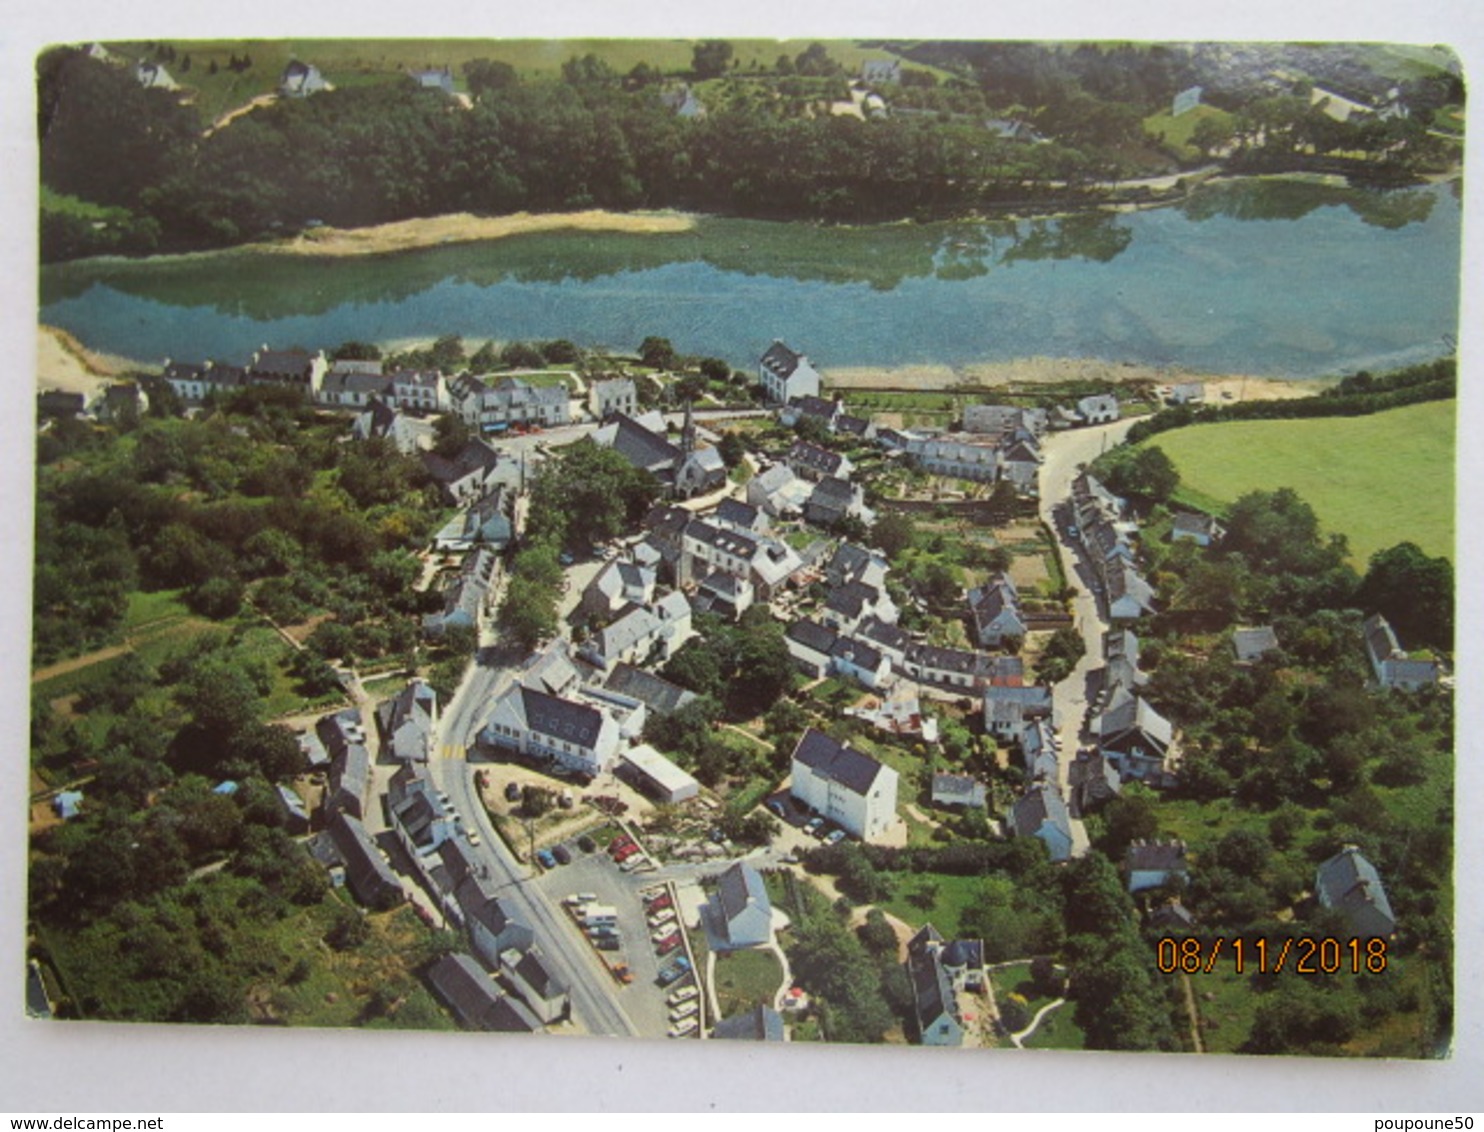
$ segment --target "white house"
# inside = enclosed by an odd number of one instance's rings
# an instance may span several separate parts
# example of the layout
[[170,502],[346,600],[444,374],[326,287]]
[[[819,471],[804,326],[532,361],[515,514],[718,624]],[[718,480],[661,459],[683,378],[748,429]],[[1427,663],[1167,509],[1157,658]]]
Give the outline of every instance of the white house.
[[942,935],[929,923],[909,942],[906,969],[912,988],[915,1019],[918,1039],[924,1046],[943,1047],[957,1047],[963,1044],[965,1032],[952,979],[944,963],[944,948]]
[[946,433],[938,435],[919,435],[911,437],[906,446],[907,454],[914,458],[922,469],[933,474],[967,479],[971,481],[993,483],[999,478],[1001,463],[999,438],[967,433]]
[[673,591],[650,607],[632,606],[617,619],[594,634],[585,643],[581,654],[605,670],[618,663],[643,664],[660,664],[669,659],[689,635],[691,627],[691,607],[684,595]]
[[1127,848],[1123,865],[1128,891],[1132,894],[1146,889],[1158,887],[1186,878],[1188,871],[1184,841],[1174,840],[1168,842],[1136,840]]
[[565,384],[536,386],[515,376],[483,378],[463,374],[448,386],[449,402],[470,426],[493,432],[502,431],[513,425],[548,427],[570,423],[570,397]]
[[617,378],[606,380],[595,380],[590,382],[588,392],[588,409],[596,419],[601,420],[613,413],[623,413],[631,417],[638,413],[637,391],[633,379]]
[[737,862],[720,875],[716,892],[710,902],[709,911],[716,941],[733,950],[760,946],[768,943],[772,937],[772,917],[770,900],[760,874],[745,862]]
[[403,409],[428,413],[447,411],[451,406],[446,378],[439,371],[398,370],[389,375],[388,395],[394,404]]
[[884,838],[896,823],[898,772],[867,755],[840,744],[821,732],[809,727],[801,737],[792,756],[791,796],[798,802],[865,841],[878,841]]
[[1401,646],[1389,622],[1381,614],[1374,614],[1362,625],[1367,654],[1379,683],[1384,687],[1414,690],[1435,683],[1439,674],[1438,666],[1434,661],[1411,659]]
[[522,951],[511,948],[501,954],[500,973],[537,1018],[545,1024],[554,1023],[566,1015],[570,1007],[570,994],[566,985],[554,973],[542,954],[534,948]]
[[1065,861],[1070,857],[1073,844],[1069,816],[1064,801],[1054,785],[1043,783],[1034,786],[1015,802],[1011,815],[1011,825],[1015,836],[1037,838],[1045,844],[1052,861]]
[[595,707],[554,696],[520,685],[514,685],[498,698],[480,738],[482,742],[552,761],[572,772],[594,777],[610,769],[619,754],[620,726],[607,714]]
[[971,590],[967,596],[979,643],[989,647],[999,647],[1007,638],[1024,639],[1027,629],[1021,614],[1018,592],[1007,573],[1000,573],[985,585]]
[[645,568],[631,562],[614,560],[604,565],[585,589],[581,600],[583,611],[592,617],[608,617],[629,605],[645,605],[651,600],[656,583],[655,570]]
[[1388,938],[1396,932],[1397,923],[1379,874],[1375,868],[1354,845],[1348,845],[1321,865],[1316,873],[1315,892],[1322,906],[1336,909],[1345,915],[1355,935],[1362,937]]
[[1094,720],[1093,731],[1098,737],[1098,749],[1107,761],[1117,769],[1124,781],[1133,778],[1155,785],[1166,785],[1172,777],[1170,760],[1174,737],[1172,724],[1162,716],[1141,696],[1119,685],[1110,697],[1101,715]]
[[775,340],[762,356],[759,363],[759,380],[766,392],[768,401],[785,406],[794,397],[819,396],[822,382],[821,376],[812,366],[806,356],[795,352],[779,340]]
[[1111,422],[1119,419],[1120,409],[1117,397],[1109,394],[1084,397],[1077,402],[1077,412],[1086,424],[1094,424]]
[[437,720],[437,695],[433,688],[423,680],[417,679],[409,682],[397,695],[379,704],[375,714],[381,732],[383,751],[398,759],[422,762],[428,761],[433,741],[433,735]]

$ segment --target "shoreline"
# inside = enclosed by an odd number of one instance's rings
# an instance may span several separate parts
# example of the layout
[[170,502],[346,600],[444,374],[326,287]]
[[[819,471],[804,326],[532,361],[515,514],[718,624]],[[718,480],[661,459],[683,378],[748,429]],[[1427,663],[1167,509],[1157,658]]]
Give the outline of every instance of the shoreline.
[[45,324],[38,324],[36,390],[43,391],[79,392],[90,396],[126,372],[137,371],[152,372],[160,370],[159,363],[147,363],[90,349],[68,331]]
[[[961,366],[923,364],[825,367],[821,371],[826,391],[938,393],[974,396],[1014,384],[1027,385],[1100,380],[1120,385],[1143,382],[1165,385],[1196,381],[1206,384],[1208,399],[1229,402],[1258,399],[1280,400],[1314,395],[1338,382],[1338,377],[1293,378],[1239,373],[1216,373],[1177,366],[1072,357],[1031,356],[1017,359],[969,363]],[[38,363],[36,389],[93,393],[125,372],[159,373],[161,364],[94,351],[64,329],[38,323]],[[429,346],[436,337],[377,341],[384,354]]]
[[572,212],[533,213],[525,211],[497,216],[479,216],[472,213],[443,214],[351,229],[320,227],[277,240],[264,240],[215,248],[142,256],[104,255],[41,263],[41,269],[115,265],[164,265],[247,255],[297,256],[307,258],[343,258],[397,254],[456,244],[490,241],[531,234],[541,234],[564,230],[637,234],[675,234],[694,230],[701,216],[674,210],[619,212],[597,209]]
[[1282,400],[1316,395],[1338,383],[1339,376],[1302,378],[1243,373],[1217,373],[1174,365],[1162,365],[1073,357],[1032,356],[1013,360],[970,363],[962,366],[932,365],[832,367],[821,369],[825,388],[832,391],[932,393],[973,395],[1012,385],[1047,385],[1079,381],[1106,381],[1118,385],[1147,382],[1162,386],[1198,381],[1206,386],[1208,401]]
[[[466,212],[414,218],[358,228],[342,229],[324,226],[279,239],[262,240],[223,247],[139,257],[114,255],[93,256],[41,264],[42,268],[81,265],[174,263],[214,257],[257,254],[333,258],[384,255],[565,230],[638,234],[674,234],[692,231],[704,220],[723,217],[668,209],[621,211],[594,209],[570,212],[535,213],[527,211],[486,217]],[[1174,206],[1200,186],[1246,180],[1289,180],[1337,187],[1348,183],[1344,175],[1300,170],[1285,172],[1235,173],[1204,167],[1186,172],[1116,183],[1115,188],[1159,184],[1165,193],[1184,180],[1186,192],[1146,200],[1118,199],[1092,200],[1072,206],[1050,202],[1045,210],[1015,207],[928,222],[981,222],[998,219],[1016,221],[1070,216],[1088,212],[1127,212]],[[1423,185],[1436,185],[1461,178],[1461,170],[1424,175]],[[843,228],[866,228],[919,223],[906,217],[867,225],[838,225]],[[816,220],[802,219],[780,223],[822,223]]]

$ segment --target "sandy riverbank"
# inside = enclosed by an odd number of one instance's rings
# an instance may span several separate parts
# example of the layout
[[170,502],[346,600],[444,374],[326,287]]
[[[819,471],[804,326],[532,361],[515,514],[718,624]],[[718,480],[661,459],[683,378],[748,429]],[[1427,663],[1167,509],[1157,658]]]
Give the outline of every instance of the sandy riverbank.
[[92,394],[123,373],[133,370],[149,370],[157,368],[128,359],[89,350],[70,334],[58,328],[42,325],[38,329],[37,352],[37,390],[55,390]]
[[647,234],[685,232],[695,227],[696,219],[692,216],[672,211],[620,213],[591,209],[583,212],[533,214],[524,212],[501,216],[484,217],[463,213],[416,219],[348,230],[325,227],[309,230],[289,240],[248,246],[250,250],[274,253],[317,256],[350,256],[392,253],[447,244],[498,239],[511,236],[562,230]]
[[893,367],[833,367],[821,370],[827,390],[898,390],[929,392],[965,391],[967,387],[991,388],[1016,384],[1047,384],[1076,381],[1150,382],[1159,385],[1203,381],[1208,401],[1287,399],[1314,395],[1334,383],[1327,379],[1286,379],[1235,374],[1209,374],[1172,367],[1132,363],[1111,363],[1098,359],[1031,357],[1009,361],[975,363],[959,367],[924,365]]

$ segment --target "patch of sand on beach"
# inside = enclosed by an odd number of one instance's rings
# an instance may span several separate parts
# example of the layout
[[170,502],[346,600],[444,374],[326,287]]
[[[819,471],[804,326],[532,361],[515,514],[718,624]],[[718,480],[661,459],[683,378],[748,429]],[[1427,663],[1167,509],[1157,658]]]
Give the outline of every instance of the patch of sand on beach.
[[695,217],[671,211],[622,213],[597,210],[577,212],[532,214],[524,212],[501,216],[484,217],[463,213],[415,219],[356,229],[315,228],[286,241],[251,246],[252,250],[315,256],[349,256],[397,252],[455,243],[497,239],[517,235],[569,229],[584,231],[650,234],[688,231],[695,226]]
[[1241,400],[1289,399],[1314,395],[1334,384],[1326,379],[1288,379],[1235,375],[1212,375],[1172,367],[1133,363],[1112,363],[1096,359],[1032,357],[1009,361],[974,363],[960,367],[934,365],[831,367],[821,371],[827,389],[929,392],[969,392],[976,388],[1095,380],[1128,383],[1142,382],[1162,386],[1188,382],[1204,382],[1207,403],[1229,403]]
[[147,368],[130,360],[89,350],[70,334],[55,327],[38,326],[37,389],[81,393],[90,396],[126,371]]

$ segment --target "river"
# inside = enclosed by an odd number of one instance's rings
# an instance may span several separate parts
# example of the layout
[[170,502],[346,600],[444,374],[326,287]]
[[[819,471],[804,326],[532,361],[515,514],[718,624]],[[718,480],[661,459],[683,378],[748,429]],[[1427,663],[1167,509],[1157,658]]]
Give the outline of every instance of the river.
[[1036,219],[827,228],[810,224],[703,218],[690,232],[654,234],[555,232],[376,256],[325,259],[239,251],[138,261],[85,261],[41,269],[41,321],[67,330],[93,349],[137,359],[240,360],[262,344],[329,348],[351,339],[383,342],[457,334],[468,341],[567,338],[582,344],[633,349],[647,334],[668,337],[680,352],[715,355],[748,367],[775,336],[808,353],[818,366],[962,365],[1037,356],[1099,358],[1204,372],[1309,377],[1399,364],[1449,353],[1458,322],[1461,221],[1458,183],[1402,190],[1362,190],[1289,180],[1250,179],[1205,185],[1177,206],[1127,213],[1095,212]]

